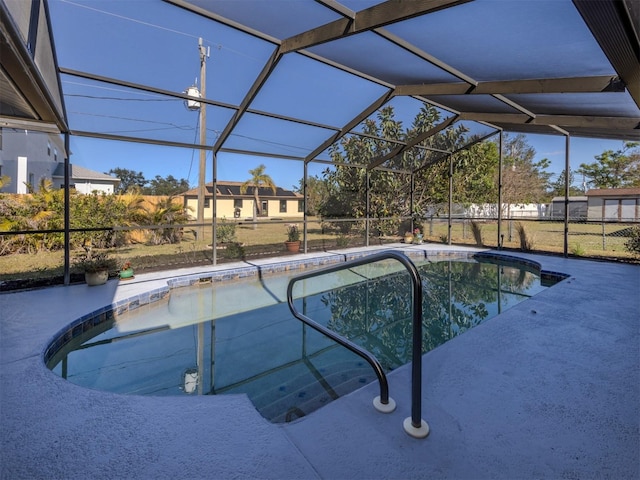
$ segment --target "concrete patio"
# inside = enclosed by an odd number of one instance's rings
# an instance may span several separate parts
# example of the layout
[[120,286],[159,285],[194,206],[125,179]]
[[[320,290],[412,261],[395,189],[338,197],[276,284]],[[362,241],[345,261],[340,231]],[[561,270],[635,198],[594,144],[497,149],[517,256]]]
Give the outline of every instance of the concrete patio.
[[404,433],[401,422],[410,415],[410,366],[403,367],[389,374],[391,396],[399,403],[396,412],[380,415],[370,405],[378,386],[372,383],[291,424],[273,425],[262,418],[245,396],[162,397],[125,396],[81,388],[51,373],[42,362],[43,351],[57,332],[83,314],[165,282],[155,274],[137,276],[136,283],[109,282],[104,287],[73,286],[0,294],[0,426],[2,433],[0,461],[1,479],[224,479],[231,478],[318,479],[386,479],[433,478],[468,479],[636,479],[640,477],[640,266],[569,259],[559,257],[517,254],[540,263],[543,269],[570,274],[570,278],[423,356],[423,417],[432,429],[427,439],[417,440]]

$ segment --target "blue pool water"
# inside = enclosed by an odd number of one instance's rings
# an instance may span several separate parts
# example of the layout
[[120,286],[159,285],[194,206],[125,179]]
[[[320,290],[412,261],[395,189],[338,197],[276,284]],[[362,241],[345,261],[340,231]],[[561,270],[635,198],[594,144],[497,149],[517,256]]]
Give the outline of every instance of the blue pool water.
[[[93,329],[75,338],[49,359],[48,366],[56,373],[74,383],[90,388],[126,394],[157,395],[178,395],[246,393],[264,417],[274,422],[285,422],[304,416],[325,404],[376,379],[369,365],[359,357],[298,321],[291,315],[284,298],[288,276],[250,282],[206,284],[172,290],[168,301],[146,306]],[[302,282],[295,292],[297,308],[308,316],[364,347],[376,356],[387,372],[409,362],[411,355],[411,293],[409,275],[385,261]],[[539,272],[527,267],[465,260],[417,263],[423,282],[423,352],[428,351],[543,290]]]

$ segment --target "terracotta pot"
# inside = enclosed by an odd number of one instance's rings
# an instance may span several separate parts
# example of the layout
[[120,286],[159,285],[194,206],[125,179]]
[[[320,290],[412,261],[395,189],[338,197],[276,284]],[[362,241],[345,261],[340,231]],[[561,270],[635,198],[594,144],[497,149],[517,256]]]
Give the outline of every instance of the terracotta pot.
[[299,240],[297,241],[286,241],[285,244],[287,251],[295,253],[298,253],[300,250],[300,246],[301,242]]
[[404,238],[404,243],[410,244],[413,243],[414,237],[412,234],[410,235],[405,235]]
[[105,284],[107,282],[109,273],[107,269],[102,271],[92,272],[85,272],[85,281],[89,286],[93,286]]

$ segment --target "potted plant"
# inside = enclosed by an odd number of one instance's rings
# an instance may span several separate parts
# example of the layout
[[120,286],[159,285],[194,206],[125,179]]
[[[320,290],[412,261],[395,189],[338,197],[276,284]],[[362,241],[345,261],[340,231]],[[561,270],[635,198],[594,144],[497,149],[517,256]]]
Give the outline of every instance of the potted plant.
[[300,233],[297,224],[287,224],[287,241],[284,243],[288,251],[296,253],[300,251]]
[[119,276],[121,280],[125,280],[134,278],[134,272],[130,261],[125,261],[122,265],[120,269]]
[[100,253],[94,254],[91,250],[87,250],[85,254],[78,258],[75,263],[78,267],[84,271],[85,275],[85,282],[90,286],[105,284],[109,277],[109,273],[117,268],[116,261],[106,253]]
[[423,242],[423,235],[420,229],[416,227],[413,232],[414,238],[413,237],[413,242],[416,244],[422,244]]
[[407,231],[404,235],[404,243],[409,244],[413,243],[414,237],[413,233],[411,231]]

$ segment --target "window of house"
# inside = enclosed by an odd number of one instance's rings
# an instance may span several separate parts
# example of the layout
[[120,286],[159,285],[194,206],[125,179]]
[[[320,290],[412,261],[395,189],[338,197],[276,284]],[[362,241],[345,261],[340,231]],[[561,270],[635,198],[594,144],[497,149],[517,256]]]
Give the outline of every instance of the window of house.
[[35,189],[35,183],[34,185],[35,178],[33,173],[30,173],[29,176],[29,183],[33,189],[34,187]]
[[56,161],[57,163],[58,158],[58,154],[57,149],[54,149],[54,161]]
[[204,208],[210,208],[210,198],[205,198],[204,204]]
[[287,201],[285,200],[280,200],[280,207],[279,209],[280,213],[286,213],[287,211]]
[[51,145],[49,141],[47,143],[47,155],[50,156],[51,154]]
[[234,199],[234,208],[242,208],[243,206],[243,200],[241,199]]
[[304,200],[298,200],[298,212],[300,213],[304,212]]

